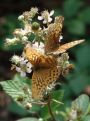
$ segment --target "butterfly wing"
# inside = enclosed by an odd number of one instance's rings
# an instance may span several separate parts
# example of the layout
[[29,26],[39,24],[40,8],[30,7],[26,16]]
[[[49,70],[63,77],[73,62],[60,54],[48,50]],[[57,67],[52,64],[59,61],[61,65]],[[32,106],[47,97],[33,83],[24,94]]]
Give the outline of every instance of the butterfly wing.
[[25,55],[26,57],[32,65],[36,68],[45,67],[45,68],[49,68],[55,66],[57,64],[56,59],[52,56],[48,56],[39,52],[31,47],[29,46],[30,47],[26,47],[24,53],[25,51]]
[[61,34],[62,30],[63,23],[64,19],[62,16],[58,16],[57,18],[56,16],[54,23],[49,25],[47,29],[47,33],[45,39],[45,50],[46,52],[50,52],[58,47],[59,43],[59,38]]
[[56,81],[60,74],[60,68],[59,70],[56,66],[48,69],[44,68],[39,69],[34,71],[32,78],[32,97],[37,100],[40,99],[44,98],[43,97],[43,94],[47,88],[49,86],[51,86],[49,85]]
[[63,45],[58,47],[58,49],[50,53],[51,55],[51,53],[55,55],[59,55],[58,54],[66,52],[67,50],[85,41],[86,40],[81,39],[83,40],[78,40],[64,44]]

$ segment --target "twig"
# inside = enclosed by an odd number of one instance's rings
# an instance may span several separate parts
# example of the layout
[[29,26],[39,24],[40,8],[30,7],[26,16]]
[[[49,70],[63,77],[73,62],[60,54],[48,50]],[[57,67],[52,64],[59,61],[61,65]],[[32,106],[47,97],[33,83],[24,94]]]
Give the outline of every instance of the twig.
[[47,104],[49,112],[53,120],[53,121],[57,121],[56,120],[51,109],[51,97],[49,95]]

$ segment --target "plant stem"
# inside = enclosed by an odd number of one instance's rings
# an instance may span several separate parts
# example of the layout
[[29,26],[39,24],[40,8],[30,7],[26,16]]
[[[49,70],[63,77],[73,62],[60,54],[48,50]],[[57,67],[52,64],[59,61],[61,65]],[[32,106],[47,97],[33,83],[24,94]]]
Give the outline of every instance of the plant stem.
[[49,112],[53,120],[53,121],[57,121],[56,120],[53,113],[51,109],[51,97],[49,95],[47,104]]

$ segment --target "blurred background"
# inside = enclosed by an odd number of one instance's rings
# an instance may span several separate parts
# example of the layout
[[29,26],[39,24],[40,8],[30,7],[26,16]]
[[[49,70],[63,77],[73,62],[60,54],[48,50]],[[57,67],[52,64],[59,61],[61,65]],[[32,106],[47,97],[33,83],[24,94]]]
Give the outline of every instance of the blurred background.
[[[83,37],[86,41],[82,44],[69,50],[70,60],[73,64],[74,62],[75,67],[74,69],[66,79],[64,79],[64,83],[62,85],[62,89],[66,90],[65,91],[64,99],[66,103],[67,104],[74,99],[79,95],[82,93],[87,93],[90,97],[90,0],[0,0],[0,81],[8,80],[12,79],[15,73],[10,70],[11,66],[10,57],[14,54],[20,54],[22,51],[22,47],[18,46],[18,45],[13,47],[7,48],[4,46],[5,38],[8,37],[12,37],[12,34],[15,29],[21,27],[21,23],[17,20],[18,16],[22,14],[22,12],[29,10],[30,10],[31,7],[38,7],[40,11],[47,9],[51,11],[51,10],[55,10],[55,16],[60,15],[64,16],[65,18],[63,30],[63,42],[67,42],[78,39],[83,39]],[[7,108],[7,107],[9,100],[5,93],[2,93],[2,89],[1,88],[0,97],[0,101],[2,102],[0,105],[0,121],[13,121],[17,119],[21,116],[20,115],[15,113],[16,112],[9,111],[8,113]]]

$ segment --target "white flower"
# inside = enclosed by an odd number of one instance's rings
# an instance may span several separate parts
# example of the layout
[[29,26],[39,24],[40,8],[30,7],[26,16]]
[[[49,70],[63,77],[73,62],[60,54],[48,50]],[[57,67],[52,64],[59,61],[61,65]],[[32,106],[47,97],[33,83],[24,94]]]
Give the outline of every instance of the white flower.
[[41,16],[38,16],[38,20],[44,20],[43,23],[46,24],[51,22],[52,20],[51,16],[54,14],[54,10],[53,9],[50,13],[46,10],[42,12]]
[[16,55],[13,55],[11,59],[12,62],[16,64],[20,63],[21,59],[22,58]]
[[6,38],[6,43],[4,44],[8,46],[12,45],[17,44],[17,42],[21,41],[17,38],[15,37],[11,39],[10,38]]
[[29,61],[27,64],[27,73],[31,73],[32,71],[31,67],[32,69],[32,65]]
[[32,44],[32,48],[36,49],[38,51],[43,53],[44,55],[44,43],[40,42],[41,43],[37,42],[34,42],[36,43]]
[[23,36],[22,39],[23,44],[24,43],[28,41],[28,37],[27,36]]
[[61,36],[60,34],[59,41],[60,43],[63,38],[62,34]]
[[19,19],[20,21],[24,19],[24,17],[25,16],[21,15],[18,17],[18,21]]
[[15,68],[17,72],[19,72],[22,77],[25,77],[26,75],[26,73],[31,73],[32,71],[32,65],[29,61],[28,63],[28,60],[23,57],[16,56],[15,55],[12,59],[15,64],[16,64]]
[[22,71],[23,70],[19,67],[16,67],[16,71],[20,73],[21,77],[25,77],[26,76],[26,72]]

